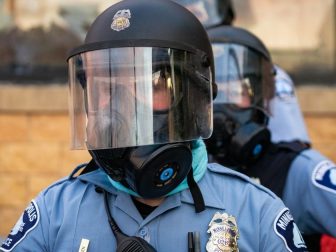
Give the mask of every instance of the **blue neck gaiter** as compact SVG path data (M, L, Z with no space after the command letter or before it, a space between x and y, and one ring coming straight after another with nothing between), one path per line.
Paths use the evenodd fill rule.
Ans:
M197 182L202 178L206 171L207 167L208 159L205 145L203 141L204 140L196 140L192 142L192 164L193 174L195 182ZM142 197L141 196L132 190L126 187L119 182L117 182L108 177L112 185L117 189L133 196L140 197ZM185 178L176 188L169 193L168 192L167 196L175 194L188 188L187 178Z

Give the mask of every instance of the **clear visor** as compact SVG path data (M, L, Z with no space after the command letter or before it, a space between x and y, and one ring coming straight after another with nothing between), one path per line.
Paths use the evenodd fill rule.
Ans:
M238 106L236 107L245 108L255 106L269 110L269 100L274 96L274 73L273 66L265 57L253 50L241 45L226 43L214 43L212 45L215 61L215 78L218 89L217 97L213 103L222 104L232 104Z
M177 49L132 47L133 48L115 48L90 51L76 55L69 59L70 109L72 140L72 149L97 149L118 148L177 142L210 137L212 130L212 96L210 68L202 65L201 56Z
M222 13L219 13L218 4L218 0L174 0L178 3L186 8L195 15L202 24L206 27L210 27L218 24L224 19Z

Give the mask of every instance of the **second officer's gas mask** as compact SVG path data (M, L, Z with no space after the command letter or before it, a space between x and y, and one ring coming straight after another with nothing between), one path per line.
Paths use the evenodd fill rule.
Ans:
M269 101L273 95L274 85L274 73L273 66L268 55L264 55L255 44L244 43L244 36L248 38L252 37L252 35L239 28L229 27L219 27L215 33L218 37L218 31L224 30L224 40L216 40L216 36L212 33L210 33L215 60L216 82L218 86L218 93L214 103L214 130L211 138L206 141L208 151L214 158L217 161L224 165L231 166L247 166L258 160L270 142L270 133L267 127ZM240 40L235 40L235 36L239 35L241 32Z

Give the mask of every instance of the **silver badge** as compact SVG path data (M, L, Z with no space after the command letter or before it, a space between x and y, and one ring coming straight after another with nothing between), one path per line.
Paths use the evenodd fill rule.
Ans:
M211 234L206 246L206 250L209 252L239 252L237 239L239 238L239 233L235 217L226 213L220 214L218 211L213 217L209 224L209 228L207 232Z
M125 29L129 27L130 25L130 23L131 13L129 9L122 9L124 10L120 10L114 15L113 20L110 28L116 31L120 31Z

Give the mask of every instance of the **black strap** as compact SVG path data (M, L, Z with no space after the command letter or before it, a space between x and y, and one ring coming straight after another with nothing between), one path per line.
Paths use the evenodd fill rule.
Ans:
M239 169L239 171L251 177L258 178L260 179L261 184L273 191L275 194L281 198L282 196L286 181L289 170L293 161L301 152L309 147L297 141L291 142L284 142L270 145L267 150L264 154L257 162L250 166L244 169Z
M91 160L86 166L80 174L81 175L91 172L98 169L99 167L93 159L91 159Z
M81 173L79 175L85 174L95 170L99 168L99 166L95 163L96 162L92 159L89 163L83 164L80 165L75 168L71 173L68 178L69 178L69 180L76 178L75 174L76 175L81 169L83 169Z
M282 148L289 149L293 151L298 153L302 152L302 151L310 148L310 146L300 141L293 141L289 142L281 142L277 144L278 146L278 148Z
M187 182L194 201L195 209L196 213L199 213L205 210L205 205L202 193L195 180L194 179L193 173L193 169L191 168L187 176Z

